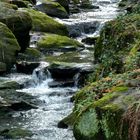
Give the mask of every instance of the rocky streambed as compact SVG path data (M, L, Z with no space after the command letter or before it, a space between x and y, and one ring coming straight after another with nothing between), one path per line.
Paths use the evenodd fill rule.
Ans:
M8 1L0 2L0 34L4 37L0 39L1 44L0 49L1 56L0 57L0 71L1 75L0 80L0 139L6 140L11 139L53 140L75 140L72 130L72 127L68 127L67 123L60 121L71 113L73 108L72 98L77 91L85 84L85 80L89 75L95 71L94 56L94 46L99 36L99 33L105 22L109 21L115 18L120 12L118 8L118 1L98 0L94 1L82 1L79 5L78 1L70 1L70 3L60 1L56 2L48 0L42 1L38 1L35 5L35 1Z

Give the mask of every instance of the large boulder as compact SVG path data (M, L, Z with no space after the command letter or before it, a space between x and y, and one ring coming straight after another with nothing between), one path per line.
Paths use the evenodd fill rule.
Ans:
M82 44L75 40L68 37L54 34L47 34L41 38L38 42L37 47L38 49L45 52L48 51L69 51L82 50L84 48L83 44Z
M58 2L54 2L49 0L42 0L41 2L43 3L36 5L36 7L38 10L43 12L50 16L54 17L63 18L68 18L69 16L67 12L64 7L59 4Z
M17 39L19 44L21 48L21 51L25 50L25 48L29 46L29 41L30 37L29 36L29 32L32 26L32 22L30 17L28 13L15 10L11 8L7 8L6 6L0 4L0 22L1 22L5 23L14 34Z
M131 140L139 137L139 117L140 110L139 106L140 94L138 89L140 82L139 78L140 68L136 70L127 72L123 74L114 75L110 75L109 77L104 78L99 81L91 83L78 92L74 95L75 105L73 112L68 117L61 121L62 126L70 125L74 126L74 135L77 140L100 140L98 139L107 140ZM130 131L134 129L136 131Z
M70 4L69 0L56 0L56 2L57 2L65 8L68 13L69 13L69 2Z
M68 32L66 26L58 22L52 18L45 14L41 12L35 10L29 9L24 9L24 11L28 12L32 19L32 26L33 24L32 30L34 31L45 32L58 34L63 35L68 35Z
M58 79L70 79L77 80L73 78L75 77L76 78L75 76L77 75L78 76L77 74L79 74L79 77L78 78L83 75L86 74L93 72L93 65L90 63L74 63L70 62L72 63L60 62L55 61L53 62L52 62L48 68L48 69L50 72L53 78Z
M0 67L1 65L0 70L0 72L3 72L10 69L13 64L13 62L14 64L16 60L15 58L16 52L20 50L19 44L18 43L15 37L11 31L10 31L6 25L0 22L0 37L1 35L0 42Z

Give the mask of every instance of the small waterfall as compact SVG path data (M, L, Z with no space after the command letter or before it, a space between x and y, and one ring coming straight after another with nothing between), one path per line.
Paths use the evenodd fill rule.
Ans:
M34 88L39 86L43 86L48 87L48 83L54 80L51 78L51 74L48 70L47 68L49 64L45 62L41 62L39 66L39 67L36 68L33 72L30 83L28 83L29 85L29 87L34 87Z
M79 83L80 75L80 73L78 73L76 74L75 75L73 78L74 82L74 87L77 88Z

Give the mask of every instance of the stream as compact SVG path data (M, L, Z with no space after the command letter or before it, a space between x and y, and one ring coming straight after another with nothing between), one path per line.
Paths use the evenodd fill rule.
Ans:
M27 74L17 73L15 68L12 73L0 78L1 79L16 81L21 84L24 84L24 88L17 91L28 93L34 96L41 101L38 109L33 109L26 111L15 112L9 120L1 120L0 123L1 124L0 128L4 128L8 127L13 128L19 127L27 129L32 131L34 135L28 139L33 140L75 140L73 136L72 129L70 128L66 129L62 129L57 127L58 122L66 116L71 113L73 107L73 103L69 101L74 94L74 93L79 90L78 84L79 76L78 72L73 78L73 84L66 86L60 86L59 81L56 82L52 77L51 73L49 71L45 72L44 71L48 64L47 62L40 62L40 65L34 70L32 74ZM56 20L62 23L66 24L69 31L70 36L74 37L77 40L81 42L84 38L88 37L92 37L99 36L100 29L103 27L104 23L115 18L118 14L121 11L117 8L117 4L120 0L93 0L93 5L100 7L96 9L81 9L80 13L71 14L69 19L60 19L56 18ZM83 68L87 66L92 63L91 67L93 67L93 45L89 45L85 44L86 48L80 52L80 56L78 59L80 60L79 67ZM38 40L40 34L32 33L31 42L31 47L35 47L34 41ZM63 54L59 53L55 53L54 58ZM57 84L57 86L49 86L53 85Z

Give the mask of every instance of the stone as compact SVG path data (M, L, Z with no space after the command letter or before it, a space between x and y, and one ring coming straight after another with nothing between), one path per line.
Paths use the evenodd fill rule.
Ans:
M0 90L7 89L20 89L21 87L22 86L18 83L14 81L6 81L4 82L0 82Z
M54 34L47 34L41 38L38 42L37 45L37 49L41 51L41 52L52 51L73 51L80 50L84 49L84 48L83 44L82 44L75 40L68 37Z
M83 64L83 66L81 62L81 64L75 63L59 62L55 61L53 62L52 62L48 68L48 69L50 72L52 76L52 78L57 79L73 79L75 75L79 73L79 74L84 75L85 75L92 72L93 70L92 65L87 64L87 67L86 64Z
M7 8L6 6L0 4L0 22L2 22L8 26L8 27L13 33L17 39L19 44L21 48L21 51L24 51L29 45L29 38L30 40L29 32L32 26L32 22L30 17L28 13L15 10L11 8Z
M18 6L18 8L22 8L25 7L27 8L28 6L27 1L15 0L10 0L10 3Z
M36 9L38 9L38 10L43 12L44 13L45 13L50 16L54 17L63 18L68 18L69 16L67 12L64 7L63 7L57 2L55 2L47 0L42 0L42 3L38 5L36 5Z
M89 45L95 45L98 38L99 37L88 37L83 39L82 38L82 42Z
M68 36L68 31L65 25L62 24L58 22L52 18L45 14L41 12L35 10L29 9L25 9L25 8L21 10L28 12L28 13L31 17L32 21L32 31L42 32L53 33L57 34L64 35Z
M30 62L24 61L20 61L16 63L17 72L28 74L32 74L34 69L38 67L40 63L38 62Z
M41 57L41 52L34 48L27 48L24 53L18 53L18 55L17 60L20 61L26 61L26 60L34 62L34 61L38 61Z
M9 108L15 111L23 111L24 109L24 111L32 109L37 109L38 107L34 105L23 100L22 101L11 103L11 105L7 108Z
M0 40L0 66L1 64L0 70L2 73L8 70L10 70L10 69L15 62L16 60L16 52L20 50L19 44L18 43L14 35L13 34L6 25L0 22L0 37L1 35Z

